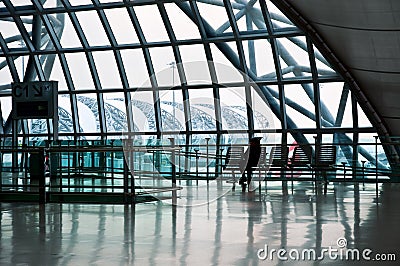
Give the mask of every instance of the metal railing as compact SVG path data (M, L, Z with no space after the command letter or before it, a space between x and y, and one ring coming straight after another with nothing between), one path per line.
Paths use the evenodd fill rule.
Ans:
M217 179L223 181L232 179L231 173L224 170L227 147L232 146L242 146L247 148L247 144L214 145L207 141L201 145L181 145L175 144L174 139L170 138L168 143L163 143L159 145L136 145L122 141L57 141L14 147L1 146L1 179L0 186L2 197L8 193L14 193L37 194L44 186L45 194L45 201L64 198L68 195L87 195L91 198L95 195L107 197L118 195L121 202L135 202L138 196L157 194L162 198L169 193L171 198L182 180L193 181L204 181L209 182ZM400 175L396 169L386 168L380 168L378 148L383 150L385 145L393 145L393 143L379 143L360 143L359 145L369 146L375 149L375 162L363 160L350 161L339 154L335 167L328 181L353 182L397 182ZM45 160L44 184L38 178L32 178L30 156L37 151L43 152ZM291 179L291 174L285 171L264 169L263 171L254 171L255 179L259 181L278 180L284 181ZM313 169L297 171L294 180L313 180ZM268 151L273 147L280 144L263 144ZM13 167L12 158L18 158L17 168ZM298 146L303 144L293 144L288 147ZM310 145L315 149L315 144L305 144Z

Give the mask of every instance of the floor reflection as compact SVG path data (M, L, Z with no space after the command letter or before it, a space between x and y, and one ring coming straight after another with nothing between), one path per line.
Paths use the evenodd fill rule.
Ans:
M261 260L257 254L261 248L292 250L313 249L317 254L329 247L337 248L337 239L344 238L347 242L347 249L370 249L375 253L394 253L400 261L400 212L398 205L400 198L400 186L396 184L386 184L379 187L379 198L376 200L375 185L367 184L330 184L326 194L315 190L311 183L296 183L293 188L286 189L279 183L270 183L267 190L249 192L231 191L224 196L205 204L196 204L197 198L208 198L194 187L186 196L178 199L178 206L172 206L166 202L131 205L50 204L42 205L1 203L0 265L265 265L294 264L292 260L282 261L277 258ZM295 261L301 265L345 265L358 263L357 261L335 260L326 257L318 261ZM360 265L367 263L361 260ZM389 261L384 265L392 265ZM373 265L377 262L369 262Z

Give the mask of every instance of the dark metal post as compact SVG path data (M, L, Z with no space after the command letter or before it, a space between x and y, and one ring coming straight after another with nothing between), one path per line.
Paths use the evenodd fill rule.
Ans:
M345 182L346 179L346 162L341 162L343 166L343 176Z
M207 183L209 183L209 142L210 138L208 137L204 139L206 140L206 168L207 169L206 171L206 175Z
M0 191L2 190L2 186L3 180L2 180L3 164L3 155L1 151L2 149L2 141L0 138L0 149L1 147L0 152ZM25 174L27 171L27 167L25 170Z
M68 185L68 192L70 192L71 182L71 175L70 171L71 167L74 167L75 167L75 173L76 171L77 173L76 168L75 153L73 153L72 158L72 166L71 166L70 155L71 157L70 148L70 141L67 141L67 150L68 148L67 155L67 161L68 159L67 167ZM61 173L61 175L60 175L62 178L62 165L60 169ZM75 181L77 180L75 177Z
M128 158L129 163L127 171L127 174L131 173L131 184L130 182L131 188L131 192L130 190L131 196L131 202L134 203L136 202L135 180L135 163L134 158L135 160L135 153L134 155L135 150L134 149L133 140L128 144L130 145L129 154L129 160Z
M111 183L114 191L114 171L115 173L114 162L115 152L113 148L114 148L114 140L111 140L110 144L111 144L110 160L110 164L111 164L109 169L111 170Z
M376 201L378 204L378 136L374 136L375 140L375 163L376 171L375 169L376 177Z
M173 187L177 186L176 185L176 173L175 156L175 139L173 138L169 138L171 147L172 148L171 152L171 156L170 160L171 164L171 175Z
M123 184L124 198L124 202L127 203L129 202L130 197L127 196L129 195L128 188L128 174L129 176L128 167L128 161L127 163L128 158L124 158L123 169ZM128 151L126 154L127 154L130 152Z
M142 171L142 159L144 163L143 157L144 159L144 155L145 153L141 150L136 153L138 158L138 170L137 172L139 180L141 183ZM141 140L138 140L136 145L140 147L141 149L142 144ZM154 178L153 181L154 183Z
M62 190L62 177L63 179L62 172L62 166L63 168L62 161L62 155L61 148L62 144L61 146L61 141L59 141L58 146L60 149L59 148L58 165L58 169L57 173L58 171L59 183L59 192L63 191ZM69 157L68 159L68 166L69 164Z
M177 201L177 194L175 189L176 187L176 174L175 155L175 139L173 138L169 138L171 147L172 148L171 152L171 156L170 160L171 164L171 168L172 188L173 188L172 193L172 204L175 205L176 205Z
M315 149L314 156L314 165L317 165L318 161L318 148L317 146L318 136L313 136L314 140L314 151ZM313 177L314 177L314 181L315 191L317 194L317 170L313 171L315 170L311 169ZM293 183L293 178L292 181Z
M220 150L220 152L217 157L219 161L217 173L220 173L222 176L223 168L223 154L224 148L222 147L218 150Z
M123 155L124 155L123 174L123 189L124 199L125 203L136 203L135 194L134 172L134 170L131 166L131 162L133 153L132 139L129 138L125 140L127 144L124 144L125 149ZM129 172L131 172L131 191L129 191Z
M360 161L362 162L362 174L363 186L365 186L365 172L364 174L365 169L365 165L366 161L364 160Z
M15 119L12 119L12 128L13 126L12 133L12 150L13 148L12 155L12 172L16 172L17 171L18 163L18 150L17 152L18 146L18 125L19 121Z
M44 150L42 149L38 149L36 150L31 152L30 155L30 166L29 164L30 170L30 175L31 183L32 183L34 179L38 184L39 196L39 203L42 204L46 203L45 179L45 174L44 163L45 159L44 154Z
M196 163L195 161L196 173L196 183L198 186L199 171L199 167L198 163L199 159L199 149L197 148L194 149L195 153L195 157Z
M45 174L43 170L41 177L40 175L39 180L39 203L41 204L45 204L46 202L46 197L45 180ZM44 160L42 163L44 164Z

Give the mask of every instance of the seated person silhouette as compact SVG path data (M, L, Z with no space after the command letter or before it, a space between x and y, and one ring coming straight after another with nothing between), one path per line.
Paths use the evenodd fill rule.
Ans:
M241 167L242 172L242 176L239 181L239 184L245 187L246 183L250 184L252 177L252 173L254 169L257 165L260 157L261 152L261 148L260 141L263 137L252 137L249 142L250 146L249 147L244 154ZM247 174L247 180L246 177L246 172Z

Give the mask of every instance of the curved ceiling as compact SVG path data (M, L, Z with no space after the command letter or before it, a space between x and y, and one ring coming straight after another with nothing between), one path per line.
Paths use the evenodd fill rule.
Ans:
M393 0L384 0L350 1L344 0L330 1L308 0L301 1L293 0L285 1L306 20L316 31L335 54L354 78L364 94L388 129L388 133L392 136L400 136L400 17L400 2Z
M376 163L371 151L359 145L360 140L372 140L377 131L387 133L366 98L353 96L361 93L357 90L349 90L352 84L343 80L347 73L337 73L327 58L325 47L316 47L310 38L309 29L302 31L275 6L283 1L207 0L169 1L149 0L124 1L118 0L2 0L0 4L0 121L0 132L10 137L13 130L10 107L12 82L42 80L57 80L59 98L63 100L62 121L59 126L59 137L75 139L100 139L119 138L124 129L149 138L161 138L162 134L178 135L189 145L193 136L211 134L221 139L229 134L241 137L243 141L255 134L268 134L278 137L278 143L334 143L340 145L342 158L355 165L364 159ZM34 137L51 139L52 125L48 121L38 121L37 132L27 123L21 123L18 133L27 143ZM326 4L308 1L316 7L299 5L308 17L321 16L320 7ZM270 114L270 123L259 124L259 113ZM136 129L146 116L149 126ZM339 46L345 43L351 47L352 42L336 40ZM188 66L200 61L194 70L189 71ZM236 123L241 113L245 123ZM339 48L335 47L339 56L344 57ZM90 125L86 122L88 116L92 118ZM198 73L206 73L206 77L199 77ZM364 107L364 112L359 111L360 106ZM329 4L324 13L329 13ZM352 152L357 145L357 152Z

